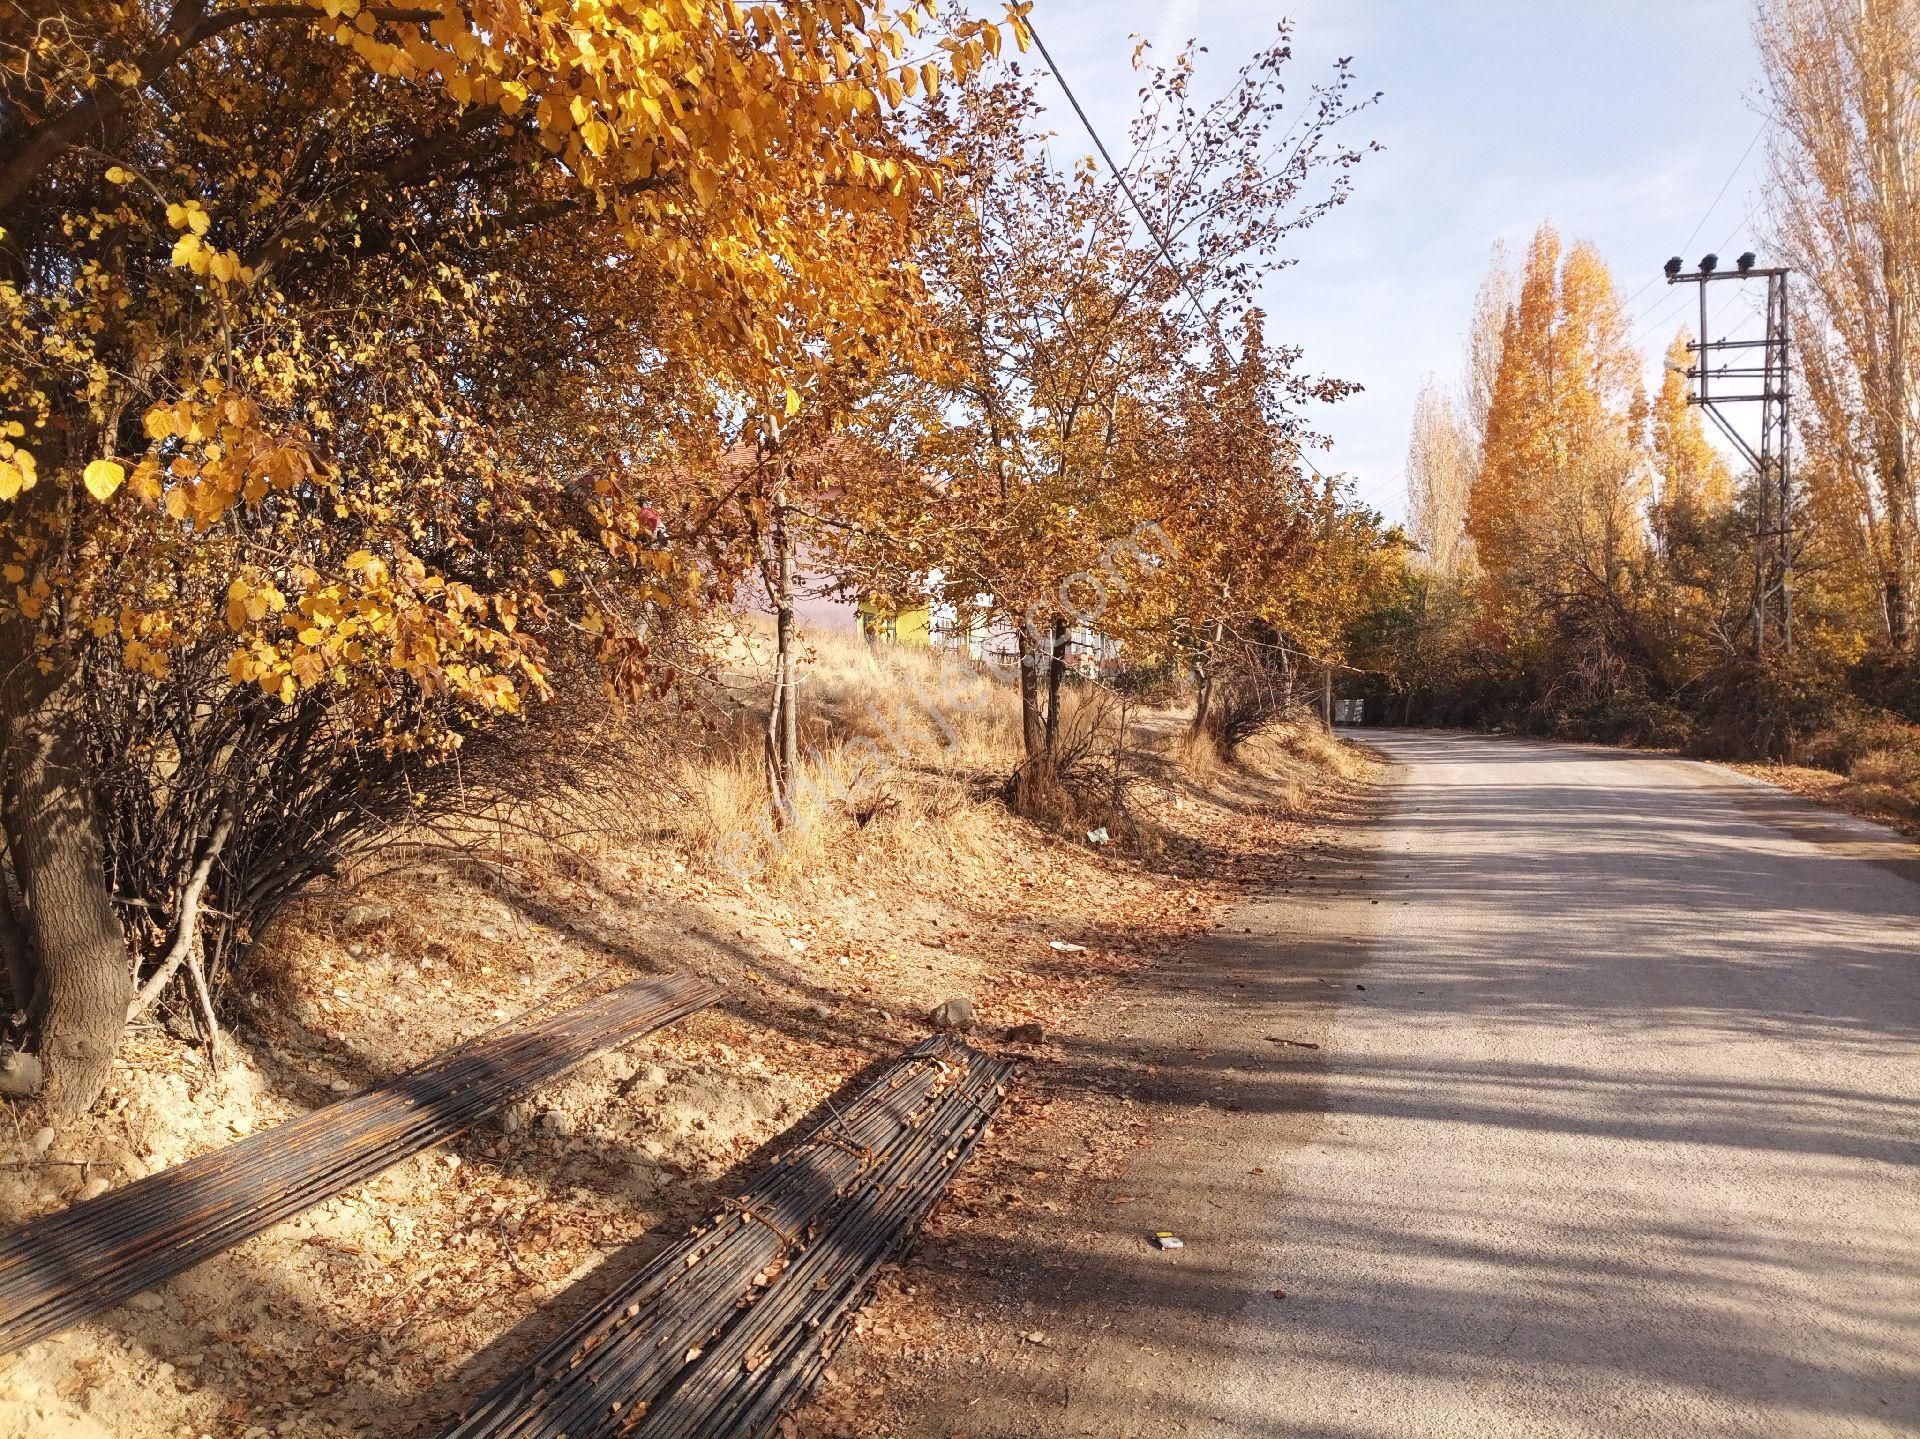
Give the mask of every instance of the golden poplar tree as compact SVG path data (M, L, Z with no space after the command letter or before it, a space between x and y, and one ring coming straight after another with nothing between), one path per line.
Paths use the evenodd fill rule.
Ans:
M1804 378L1805 477L1819 491L1808 517L1840 522L1812 542L1838 556L1856 555L1877 573L1876 622L1883 642L1910 656L1920 638L1920 291L1920 0L1763 0L1755 28L1773 111L1778 120L1769 193L1779 258L1795 271L1795 355Z
M1688 402L1688 382L1685 371L1691 359L1688 332L1678 332L1667 350L1663 384L1652 411L1650 440L1656 478L1656 515L1663 537L1697 528L1704 519L1725 510L1734 501L1734 479L1725 458L1709 442L1699 410Z
M1582 243L1564 254L1552 226L1542 225L1528 250L1517 300L1506 328L1489 414L1485 449L1468 504L1468 526L1497 601L1512 615L1584 587L1619 593L1628 564L1643 546L1646 484L1639 439L1645 408L1618 298L1599 254Z

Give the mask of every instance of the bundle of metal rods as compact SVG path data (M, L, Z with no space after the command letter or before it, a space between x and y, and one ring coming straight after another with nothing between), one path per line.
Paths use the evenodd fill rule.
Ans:
M909 1050L704 1227L648 1265L447 1431L441 1439L588 1439L592 1436L655 1432L653 1415L704 1434L710 1410L747 1402L725 1384L741 1380L776 1417L818 1374L801 1371L845 1315L850 1315L872 1274L933 1204L946 1180L972 1150L1010 1070L943 1036ZM740 1356L791 1350L785 1366L743 1366ZM809 1275L802 1296L788 1278L803 1267ZM789 1381L775 1394L765 1386L782 1374ZM891 1201L876 1214L876 1195Z
M591 1055L675 1022L720 998L717 987L688 975L637 981L560 1012L495 1029L366 1092L0 1235L0 1353L11 1352L122 1301L384 1170L394 1163L456 1137L495 1109Z
M977 1146L1001 1100L1012 1065L980 1058L963 1081L946 1092L911 1137L893 1146L880 1164L864 1174L821 1232L720 1337L686 1367L671 1391L634 1422L619 1429L578 1431L577 1439L599 1432L630 1434L640 1439L758 1439L773 1434L786 1410L805 1396L825 1368L844 1329L862 1303L881 1268L903 1248L953 1176Z

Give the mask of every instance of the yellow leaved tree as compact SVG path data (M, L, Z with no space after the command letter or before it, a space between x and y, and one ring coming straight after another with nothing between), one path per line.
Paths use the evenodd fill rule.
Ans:
M910 144L898 114L946 75L971 75L1023 22L934 24L930 5L665 3L376 5L347 0L135 6L82 1L0 15L0 574L0 670L11 885L0 886L0 932L14 1001L38 1040L55 1109L85 1108L103 1087L136 982L198 965L192 905L210 875L234 945L367 824L433 792L434 762L576 674L595 671L629 694L658 685L657 649L734 553L710 494L673 486L671 460L724 447L745 405L781 412L817 367L883 363L923 343L913 323L922 295L909 244L915 198L942 183L942 168Z

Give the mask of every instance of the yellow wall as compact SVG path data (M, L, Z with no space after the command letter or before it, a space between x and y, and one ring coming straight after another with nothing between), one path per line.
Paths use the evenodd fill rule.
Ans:
M931 615L928 606L916 606L896 611L883 610L869 601L863 601L857 610L861 635L871 641L888 641L926 648L931 642Z

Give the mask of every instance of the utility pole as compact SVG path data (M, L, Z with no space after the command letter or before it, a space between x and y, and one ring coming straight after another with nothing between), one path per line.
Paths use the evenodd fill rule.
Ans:
M1732 271L1719 271L1717 255L1704 255L1695 271L1683 274L1683 262L1677 255L1665 263L1664 272L1669 284L1692 283L1698 286L1700 323L1697 338L1687 346L1695 361L1685 372L1690 381L1689 404L1699 405L1749 463L1754 473L1754 495L1752 623L1756 658L1765 658L1771 633L1777 631L1779 651L1789 653L1792 647L1793 496L1791 470L1788 269L1757 267L1752 251L1741 255ZM1735 340L1708 338L1707 286L1716 281L1764 279L1767 286L1765 337ZM1757 446L1751 443L1721 407L1756 402L1762 407Z

